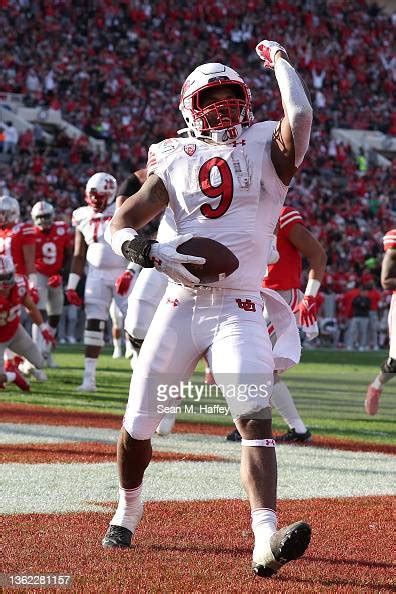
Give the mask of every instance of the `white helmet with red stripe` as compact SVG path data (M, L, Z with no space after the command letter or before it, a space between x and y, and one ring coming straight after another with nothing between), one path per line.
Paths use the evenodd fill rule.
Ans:
M91 176L86 184L85 195L85 202L97 212L103 212L106 208L109 205L114 201L117 189L117 183L115 178L110 174L103 172L98 172Z
M396 249L396 229L391 229L393 230L388 231L383 238L383 241L384 251L386 251L389 249Z
M0 258L0 290L6 290L12 287L15 283L15 267L13 261L10 256L6 256L2 255Z
M243 127L250 126L253 122L253 116L251 104L251 92L244 81L234 69L219 63L208 63L197 67L187 78L182 87L179 108L191 134L196 138L210 139L216 143L225 144L234 142L242 133ZM205 100L211 90L220 87L226 88L233 91L233 97L219 100L206 105Z
M4 227L11 224L14 225L19 221L20 213L20 209L18 201L14 198L8 195L4 195L0 197L0 226Z
M52 225L54 218L55 214L54 207L49 203L45 201L39 201L32 206L31 214L34 224L42 229L48 229Z

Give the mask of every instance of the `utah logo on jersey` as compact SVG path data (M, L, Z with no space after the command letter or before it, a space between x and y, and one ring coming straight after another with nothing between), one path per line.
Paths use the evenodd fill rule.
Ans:
M184 151L185 151L187 155L191 157L195 153L196 149L196 145L194 144L186 144L188 145L184 145Z

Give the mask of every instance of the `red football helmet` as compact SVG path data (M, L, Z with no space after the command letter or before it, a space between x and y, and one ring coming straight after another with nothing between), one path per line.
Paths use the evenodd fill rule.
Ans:
M85 191L85 200L87 204L93 208L95 212L103 212L109 204L113 202L115 198L117 189L117 183L115 178L110 174L103 172L98 172L89 178Z

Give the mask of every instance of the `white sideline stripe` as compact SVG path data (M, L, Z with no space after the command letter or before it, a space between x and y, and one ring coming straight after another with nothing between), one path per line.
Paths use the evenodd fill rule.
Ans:
M112 511L93 502L117 501L117 475L115 462L104 463L38 464L10 463L0 466L2 493L0 504L0 514L25 513L42 513L96 511ZM331 497L342 497L396 494L396 488L394 456L386 454L342 451L310 447L281 446L277 450L279 469L279 498L284 499L299 499ZM228 459L223 462L199 462L177 461L163 463L153 462L147 471L143 494L146 501L181 500L211 500L227 498L245 498L239 479L239 466L240 444L226 442L221 436L211 436L196 434L173 434L166 438L154 437L154 449L171 452L220 455ZM36 438L29 443L42 443L45 436L53 443L71 441L70 436L74 433L75 441L99 441L96 436L100 435L102 443L115 443L118 431L108 429L16 425L19 429L18 438L24 434ZM8 431L6 443L16 443ZM12 424L6 424L10 432Z
M44 513L94 511L112 511L107 507L101 506L99 502L117 501L117 476L115 463L87 464L4 464L1 468L3 492L0 507L0 514L25 513ZM395 495L394 462L385 456L368 454L359 458L348 452L346 456L324 456L325 450L310 448L309 455L300 456L302 448L285 447L281 449L286 455L279 456L279 499L296 499L385 495ZM235 462L181 462L153 463L148 467L142 496L146 501L238 499L245 498L239 480L239 464ZM368 469L375 467L375 472Z

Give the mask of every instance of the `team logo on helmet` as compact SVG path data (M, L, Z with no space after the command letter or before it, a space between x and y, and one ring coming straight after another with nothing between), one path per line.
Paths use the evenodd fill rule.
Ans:
M116 180L112 175L105 172L98 172L89 178L85 191L85 200L88 205L92 207L95 212L103 212L114 200L116 196L117 185Z

